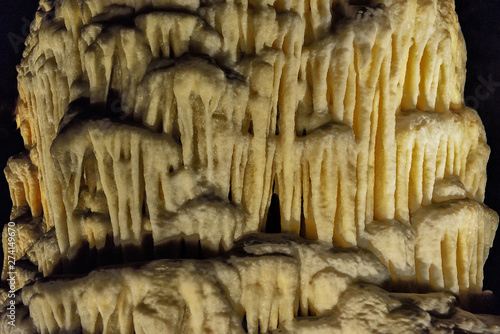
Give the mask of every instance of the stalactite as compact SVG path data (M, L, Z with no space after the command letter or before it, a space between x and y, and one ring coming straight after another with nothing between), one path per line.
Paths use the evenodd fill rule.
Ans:
M237 238L252 232L264 231L272 195L279 197L281 230L342 247L364 247L373 251L390 270L394 281L410 281L462 294L478 288L495 217L482 207L486 178L485 167L489 152L478 114L462 105L464 46L451 4L445 1L396 1L384 4L316 0L184 1L86 1L64 0L43 5L36 19L19 72L20 100L16 117L30 155L37 158L27 175L8 169L15 206L29 206L33 216L44 215L44 233L53 226L61 257L71 259L84 243L102 250L109 234L116 247L141 243L145 236L152 236L154 248L173 240L195 241L212 252L229 249ZM432 246L437 258L420 253L426 243L422 228L433 228L425 213L454 199L472 205L479 218L473 217L478 227L469 231L469 225L443 233ZM264 317L257 308L246 315L250 331L256 332L259 325L273 330L278 320L274 316L282 306L268 302ZM131 325L124 323L110 329L106 327L111 315L108 311L93 315L89 324L110 331ZM394 233L406 242L393 246L405 255L386 255L381 247ZM43 325L49 332L58 326L67 326L59 315L47 312ZM301 307L301 312L320 313L329 307L319 304ZM47 275L55 263L36 258L40 269ZM88 101L79 111L75 104L79 101ZM317 276L326 280L330 272ZM288 308L286 319L294 318Z

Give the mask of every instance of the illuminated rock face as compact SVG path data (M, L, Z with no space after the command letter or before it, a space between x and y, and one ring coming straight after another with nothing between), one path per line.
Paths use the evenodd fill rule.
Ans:
M102 270L70 282L38 282L22 290L22 299L39 331L136 332L239 332L244 314L248 332L326 330L345 331L365 328L355 322L364 306L347 314L356 292L364 291L382 306L374 320L381 332L392 326L407 330L429 328L432 305L453 297L430 297L420 306L418 296L410 297L423 327L405 327L392 316L388 293L356 285L358 281L414 291L446 291L460 296L465 305L469 296L481 291L483 267L498 223L498 215L483 205L488 148L483 127L476 112L463 106L465 49L452 1L209 1L155 0L151 1L45 0L40 5L19 71L18 123L29 153L10 160L6 172L14 204L12 218L18 220L23 241L15 255L36 265L43 277L62 272L71 273L82 252L114 250L111 264L158 258L225 256L219 259L152 262L139 267ZM102 283L115 276L122 282L109 291L110 304L100 305L96 298L108 285L90 288L94 279ZM232 251L234 242L253 234L260 253ZM310 244L298 238L251 233L278 230L319 242ZM298 323L293 317L311 314L329 317ZM322 259L305 266L303 256L308 252ZM260 292L269 310L251 304ZM60 288L75 296L58 300ZM333 247L343 261L330 260ZM18 285L36 278L28 272ZM85 298L76 297L85 289Z

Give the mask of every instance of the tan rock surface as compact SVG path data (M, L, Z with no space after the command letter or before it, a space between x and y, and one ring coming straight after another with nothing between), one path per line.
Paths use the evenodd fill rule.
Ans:
M34 264L43 276L65 273L85 272L103 264L117 264L116 269L96 269L82 278L48 279L23 288L19 309L27 307L38 332L78 331L95 332L241 332L244 315L248 332L286 331L367 332L465 330L498 332L498 327L450 306L452 295L400 295L384 291L372 285L412 292L440 291L455 294L466 307L470 297L482 291L482 271L498 222L498 215L483 204L489 149L482 124L476 112L463 105L466 51L452 1L237 0L217 1L143 0L42 0L19 68L18 123L29 154L11 160L6 172L14 204L13 219L42 218L20 226L16 257ZM256 234L254 246L248 234L275 230L285 231L317 243L282 235ZM164 260L131 266L127 262L175 257L210 258L205 260ZM445 314L449 322L435 320Z

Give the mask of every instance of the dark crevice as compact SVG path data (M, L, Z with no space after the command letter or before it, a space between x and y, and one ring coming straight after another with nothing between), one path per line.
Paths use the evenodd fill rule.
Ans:
M453 328L453 334L479 334L478 332L474 332L468 331L464 329L458 328Z
M245 332L245 333L249 333L248 332L247 320L246 315L244 315L242 321L242 327Z
M90 99L86 97L75 100L68 105L63 116L58 125L58 135L59 135L73 128L79 128L87 121L97 121L107 119L113 123L127 125L136 128L151 130L144 125L135 122L130 115L126 114L122 107L121 99L118 93L114 90L110 90L106 103L90 103Z
M189 259L200 259L202 258L201 253L201 244L198 235L189 235L191 236L186 236L183 238L184 244L184 251L182 255L181 253L182 258Z
M232 68L225 65L223 63L220 59L219 61L208 54L203 53L185 53L178 59L183 60L194 60L199 61L200 59L205 61L211 65L217 67L224 72L226 79L235 81L246 82L246 78L243 75Z
M371 7L375 6L377 2L373 0L349 0L349 5L354 6L360 6Z
M182 145L181 135L179 127L178 119L177 115L175 115L172 129L172 133L171 135L174 140L180 145Z
M281 231L280 203L279 198L277 194L273 193L271 199L271 203L268 210L267 218L265 226L265 233L280 233Z
M377 0L351 0L347 3L341 0L332 4L331 10L332 20L331 31L335 33L339 26L344 26L346 22L356 19L363 18L367 14L372 17L374 12L369 8L376 9L380 9L385 7L384 4Z
M280 112L278 107L276 118L276 124L275 135L279 135L280 131L279 126Z
M94 326L94 330L97 332L104 331L104 325L102 317L101 312L97 312L97 318Z
M195 16L202 19L197 13L182 6L152 6L154 5L147 6L137 11L132 7L121 5L110 5L105 12L97 15L92 18L91 24L97 24L105 22L108 25L112 26L131 27L135 27L136 25L135 21L136 17L153 13L170 13L183 14L187 16Z
M247 130L249 134L253 135L252 136L254 135L253 124L253 120L250 120L248 130Z
M166 258L177 259L181 257L181 238L172 238L172 239L164 241L158 244L155 244L154 247L155 258L159 259Z
M182 63L191 63L195 62L197 63L204 62L221 70L224 74L226 79L230 81L237 81L245 84L247 81L244 75L238 72L232 68L224 64L223 60L219 60L206 53L196 52L196 48L200 49L202 48L195 45L190 45L191 50L177 57L166 57L161 53L162 51L160 47L160 57L152 59L148 66L148 72L167 69Z
M83 241L78 249L74 251L70 259L62 259L54 265L51 275L49 277L60 275L84 275L96 268L110 266L114 266L124 264L130 264L135 262L150 261L155 259L152 234L145 234L142 238L141 242L136 244L116 245L111 235L107 235L104 247L102 249L90 248L88 241Z
M134 19L136 15L133 8L127 6L117 5L108 5L108 11L104 12L93 17L90 24L96 24L105 23L110 26L115 26L126 27L131 28L135 26Z
M300 233L299 233L302 238L307 239L307 229L305 220L304 209L304 199L302 196L301 201L301 209L300 228Z
M148 211L146 193L145 191L143 197L142 211L142 215L143 217L147 217L148 215L149 209Z
M344 2L340 1L342 2L337 2L333 4L331 9L332 17L332 26L334 26L333 23L340 21L347 18L349 16L347 6Z
M179 242L179 258L185 258L186 250L186 243L184 238L181 238Z
M159 243L153 246L155 259L205 259L214 257L224 253L224 248L219 248L218 250L204 249L202 246L201 240L198 234L188 236L184 235L170 238Z

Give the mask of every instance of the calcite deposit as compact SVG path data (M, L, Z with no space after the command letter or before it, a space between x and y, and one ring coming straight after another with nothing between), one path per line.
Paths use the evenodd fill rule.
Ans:
M20 274L15 276L17 328L10 326L7 308L14 299L5 295L0 327L6 333L18 330L45 333L323 333L500 332L500 319L477 316L460 309L482 290L483 269L498 223L498 215L483 204L489 151L483 126L476 112L464 105L465 47L452 0L110 0L41 0L18 72L19 99L16 117L27 151L11 159L5 171L14 205L11 218L16 225L16 258ZM3 235L4 254L9 254L9 231L6 226ZM7 256L1 279L10 278Z

